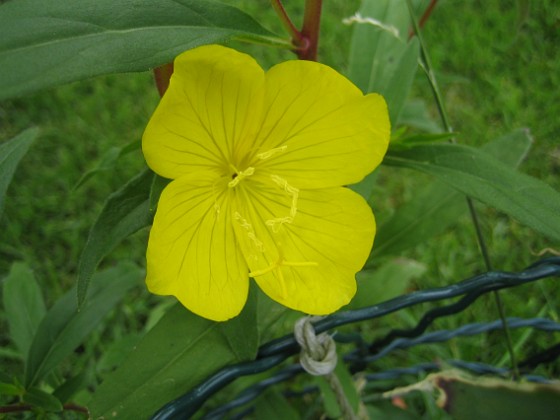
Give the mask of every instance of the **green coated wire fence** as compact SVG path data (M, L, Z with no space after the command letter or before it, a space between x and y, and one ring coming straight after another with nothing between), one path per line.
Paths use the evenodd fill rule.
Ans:
M425 333L426 329L438 318L455 314L465 310L479 297L489 292L513 287L547 278L560 277L560 256L538 261L521 272L487 272L448 286L413 292L367 308L338 313L324 318L313 324L317 333L326 332L345 325L379 318L422 303L444 301L459 297L457 301L427 311L414 328L403 330L393 330L384 337L369 344L358 334L334 334L335 340L346 343L353 342L356 348L343 357L352 372L366 372L365 379L370 382L392 379L405 375L436 371L442 368L440 363L427 363L367 374L367 366L398 349L404 349L424 344L445 342L455 337L476 335L503 328L502 320L464 325L454 330L443 330ZM183 396L165 405L154 415L152 419L187 419L197 413L205 402L228 384L243 376L252 375L273 369L290 357L296 355L300 349L292 334L288 335L262 345L254 361L234 365L224 368L191 390L186 390ZM221 418L233 410L247 405L269 387L288 380L304 371L299 364L290 364L268 378L249 387L227 404L205 414L202 418ZM553 361L560 355L560 343L556 343L518 364L526 381L545 382L549 379L530 374L536 366ZM509 329L530 328L551 333L560 332L560 323L542 318L523 319L508 318ZM478 374L491 374L501 376L510 374L509 370L475 362L456 360L446 360L446 365L460 368ZM250 406L235 415L241 417L251 410ZM300 392L317 392L313 387Z

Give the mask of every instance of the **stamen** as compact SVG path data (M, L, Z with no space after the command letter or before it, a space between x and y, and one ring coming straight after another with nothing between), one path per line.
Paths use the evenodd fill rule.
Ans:
M299 267L315 267L319 265L317 262L312 261L298 262L294 262L284 261L282 264L286 266Z
M320 265L316 262L311 261L297 262L292 262L283 260L282 253L280 253L280 256L277 262L264 269L253 271L249 273L249 276L253 278L273 272L276 274L277 278L280 283L282 292L282 297L285 298L287 297L287 288L285 279L282 270L281 271L282 266L293 267L314 267Z
M288 216L280 217L268 220L264 223L272 228L274 232L278 232L278 226L287 223L292 223L294 218L297 213L297 203L299 195L299 189L292 186L284 179L276 175L271 175L271 179L280 187L291 196L292 200L290 210L290 215Z
M275 155L283 152L287 149L288 145L283 145L283 146L271 149L271 150L261 153L260 153L256 155L258 159L264 160L269 158Z
M248 167L246 170L242 171L234 171L236 172L236 176L228 183L228 187L232 188L236 186L241 180L254 174L256 168L252 167ZM235 169L231 164L230 166Z
M253 271L249 273L249 276L253 278L255 277L264 275L269 273L273 271L277 268L277 264L274 264L264 269Z
M256 236L253 229L252 225L237 212L234 212L234 219L240 223L241 227L247 231L247 235L249 239L253 242L258 251L264 252L263 243Z

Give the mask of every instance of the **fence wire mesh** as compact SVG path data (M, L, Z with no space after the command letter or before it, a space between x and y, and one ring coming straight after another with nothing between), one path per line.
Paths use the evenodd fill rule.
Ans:
M496 271L484 273L448 286L416 291L373 306L351 311L341 312L324 318L314 324L317 333L326 332L345 325L379 318L422 303L446 300L460 297L458 301L427 311L414 328L392 330L384 337L371 343L365 342L359 335L335 334L335 339L340 342L353 342L357 348L342 357L352 372L365 371L370 363L377 361L396 350L431 343L442 343L456 337L476 335L503 328L501 320L484 323L475 323L462 326L454 330L441 330L424 334L427 328L438 318L458 313L466 309L479 297L489 292L513 287L543 279L560 276L560 257L542 259L518 273ZM237 378L267 371L278 366L287 359L299 352L299 346L291 334L261 345L255 360L230 366L219 371L185 394L161 408L152 418L162 420L191 418L208 399ZM204 418L220 418L232 410L250 403L269 387L288 380L303 372L300 364L286 366L264 380L257 383L246 389L230 402L206 414ZM440 370L443 363L424 363L409 367L396 368L380 372L366 374L365 379L370 382L393 379L406 375L416 375ZM523 370L525 380L546 383L549 379L529 374L539 364L548 363L556 359L560 353L560 342L519 363L519 368ZM530 328L547 332L560 332L560 323L542 318L525 319L509 318L507 322L510 329ZM479 363L456 360L445 360L445 365L459 368L478 374L509 375L509 370ZM250 407L235 416L242 416L251 411ZM317 392L312 387L301 392Z

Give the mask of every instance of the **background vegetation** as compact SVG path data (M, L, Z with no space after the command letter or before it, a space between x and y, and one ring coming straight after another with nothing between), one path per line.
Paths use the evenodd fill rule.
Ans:
M74 284L78 259L89 229L107 196L144 167L140 150L133 151L77 187L84 172L107 160L107 152L138 139L159 99L150 73L106 76L45 91L35 95L0 103L0 140L8 139L29 126L41 127L41 135L19 167L9 190L5 210L0 221L0 276L6 275L13 261L24 261L32 267L43 291L48 307ZM560 5L554 0L499 0L475 1L441 0L424 28L425 37L457 138L460 143L479 146L521 127L529 128L535 144L519 169L560 189L560 100L560 58L557 51L560 40ZM409 285L409 289L424 288L452 283L485 270L470 219L465 216L446 232L421 244L402 256L424 265L426 272ZM107 360L108 349L123 336L134 333L126 345L131 345L171 300L150 296L140 283L135 291L76 355L75 363L87 364L96 359L94 371L100 373L119 362L119 358ZM494 210L477 205L495 269L520 270L538 258L537 254L549 247L559 250L559 244L549 243L546 239ZM342 18L352 15L359 8L359 0L325 2L319 59L344 72L352 28L341 23ZM506 348L502 337L498 334L425 348L417 353L397 355L410 363L432 360L437 357L476 360L483 358L489 364L507 366ZM507 316L544 316L558 321L558 285L553 279L503 292ZM415 174L382 167L375 205L378 220L383 220L429 179ZM471 307L468 312L436 323L436 328L449 328L478 320L497 319L493 298L487 296ZM120 245L103 264L108 266L121 259L131 259L143 264L147 231L141 231ZM267 2L229 0L279 34L282 30ZM519 355L528 355L536 349L550 345L549 338L514 332L514 342ZM239 48L249 51L266 67L292 56L288 52L235 44ZM0 364L14 370L20 361L10 356L4 313L0 313ZM438 123L436 109L423 74L418 72L413 98L425 100L434 119ZM402 325L412 324L419 314L410 310L386 321ZM551 366L541 374L559 377L560 366ZM292 1L289 10L295 17L303 2ZM384 325L364 326L368 333Z

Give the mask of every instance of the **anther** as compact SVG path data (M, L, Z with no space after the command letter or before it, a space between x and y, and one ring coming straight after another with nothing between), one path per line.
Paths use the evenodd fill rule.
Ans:
M269 158L275 155L283 152L287 149L287 145L283 145L283 146L271 149L271 150L261 153L260 153L256 155L258 159L264 160Z
M297 213L297 203L299 195L299 189L292 186L284 179L276 175L271 175L271 179L281 188L292 198L291 203L289 216L280 217L272 219L266 221L266 224L272 228L274 232L278 232L278 227L285 223L292 223L294 218Z
M262 242L256 236L253 229L252 225L237 212L234 212L234 219L239 222L242 228L247 231L247 236L254 244L256 248L259 252L264 252L264 247Z

